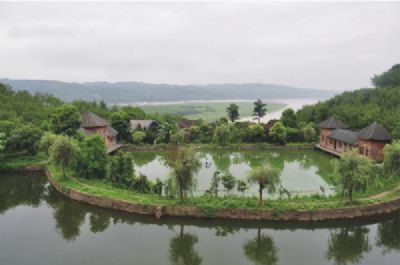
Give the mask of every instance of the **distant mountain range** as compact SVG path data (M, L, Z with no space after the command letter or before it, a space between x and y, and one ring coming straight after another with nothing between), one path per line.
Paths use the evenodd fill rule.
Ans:
M332 96L336 93L332 91L304 88L299 88L282 85L256 83L240 84L219 84L197 85L183 85L153 84L134 82L119 82L115 83L103 82L75 83L64 82L48 80L16 80L0 78L0 82L9 85L15 90L26 90L32 93L46 93L51 94L65 101L71 101L79 99L86 100L94 100L98 101L103 100L109 104L144 102L156 102L194 100L203 100L246 99L253 100L258 98L265 99L300 98L311 98L324 99Z

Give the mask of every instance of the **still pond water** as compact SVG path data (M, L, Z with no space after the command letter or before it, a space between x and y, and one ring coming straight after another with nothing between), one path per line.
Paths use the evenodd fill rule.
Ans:
M263 150L227 151L208 151L196 152L201 161L201 168L196 174L196 184L194 195L203 195L206 190L210 188L211 180L214 172L219 171L221 177L225 174L231 174L237 179L245 180L248 173L252 168L263 165L268 164L278 169L281 173L281 182L277 190L284 188L294 195L300 196L318 193L319 194L330 195L335 193L335 187L329 182L333 179L334 159L333 157L314 150L303 150L299 151L285 150ZM149 179L154 180L158 178L164 182L169 178L171 170L165 163L165 159L168 154L167 151L141 151L132 153L133 157L136 176L140 173L146 175ZM258 186L254 183L245 193L246 196L258 196ZM220 195L224 196L226 193L222 184L219 184ZM276 193L268 198L278 198L278 191ZM235 188L232 193L236 193L241 194Z
M254 264L311 265L341 264L392 265L400 264L400 213L369 220L347 222L298 224L265 222L261 223L223 221L176 219L166 219L159 221L153 219L90 206L72 201L56 192L48 183L44 175L40 173L2 173L0 177L0 264L5 265L126 265L161 265L170 264L193 265L236 265Z

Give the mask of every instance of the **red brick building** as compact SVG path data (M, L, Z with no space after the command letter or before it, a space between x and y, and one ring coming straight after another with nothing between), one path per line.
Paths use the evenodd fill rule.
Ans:
M377 161L381 161L383 158L383 149L386 144L391 142L392 138L389 132L383 126L376 122L373 123L359 131L348 130L346 125L338 119L332 116L319 124L320 130L320 142L316 147L336 155L339 155L346 151L356 148L358 149L359 153Z

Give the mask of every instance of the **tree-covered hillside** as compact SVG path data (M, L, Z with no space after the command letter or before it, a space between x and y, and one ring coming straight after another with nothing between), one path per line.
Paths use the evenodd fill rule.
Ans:
M329 98L335 93L331 91L303 88L298 88L282 85L256 83L240 84L220 84L198 85L180 85L156 84L133 82L119 82L115 83L103 82L79 83L74 83L46 80L22 80L0 79L0 83L9 84L14 90L26 90L32 93L44 93L53 95L65 101L70 102L79 99L89 101L104 101L109 104L140 102L200 100L246 99L252 100L257 98L266 99L293 98Z
M318 123L325 119L331 115L335 115L341 119L349 126L353 129L359 129L375 121L380 123L389 129L396 138L400 137L400 64L397 64L387 71L379 75L376 75L371 79L376 88L365 88L350 92L346 92L336 96L329 100L312 105L303 107L297 114L299 121L312 122Z

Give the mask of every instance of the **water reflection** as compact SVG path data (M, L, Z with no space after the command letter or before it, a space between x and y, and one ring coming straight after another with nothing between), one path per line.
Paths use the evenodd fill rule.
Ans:
M253 239L246 241L243 247L245 255L252 262L257 265L272 265L277 264L278 260L278 249L275 245L272 237L266 234L262 234L260 228L258 228L257 237Z
M168 219L159 220L95 207L73 201L61 195L52 188L41 174L19 174L0 175L0 264L111 264L109 259L118 257L119 264L127 264L134 259L139 264L186 264L228 264L260 264L306 264L310 265L337 264L375 264L378 259L380 265L398 264L400 258L400 213L371 220L345 222L292 224L279 222L275 223L267 222L257 223L251 222L206 220ZM43 248L50 258L58 259L59 253L65 253L64 259L56 262L43 262ZM26 261L20 260L25 255Z
M171 264L182 265L199 265L202 263L202 259L199 255L195 249L195 244L198 243L198 239L195 235L188 233L184 233L184 225L180 225L179 234L172 238L170 242L170 260Z
M334 261L334 264L340 265L355 264L359 264L363 258L363 254L371 250L371 246L369 243L368 232L369 234L369 229L364 227L352 227L350 228L346 227L337 229L331 233L330 238L328 242L328 249L326 255L327 259Z
M400 213L396 217L390 220L384 221L378 225L377 236L377 246L382 247L384 255L385 253L389 253L395 251L400 252Z
M193 193L197 196L202 195L209 189L214 172L219 171L221 175L232 174L236 179L245 180L249 171L253 168L267 164L279 169L282 173L281 177L282 181L282 188L288 191L293 196L297 195L301 196L318 193L322 195L330 195L335 193L334 183L332 182L334 173L333 166L334 158L328 156L313 150L292 151L258 150L235 151L219 150L217 151L206 151L197 153L201 161L202 166L196 176L197 186ZM151 151L142 151L133 153L136 174L142 173L152 180L160 179L165 182L167 181L171 171L164 161L169 151L163 151L159 152ZM257 185L250 185L248 190L243 194L235 190L233 193L237 195L254 196L258 196L258 189ZM278 196L273 195L272 198L278 198Z

